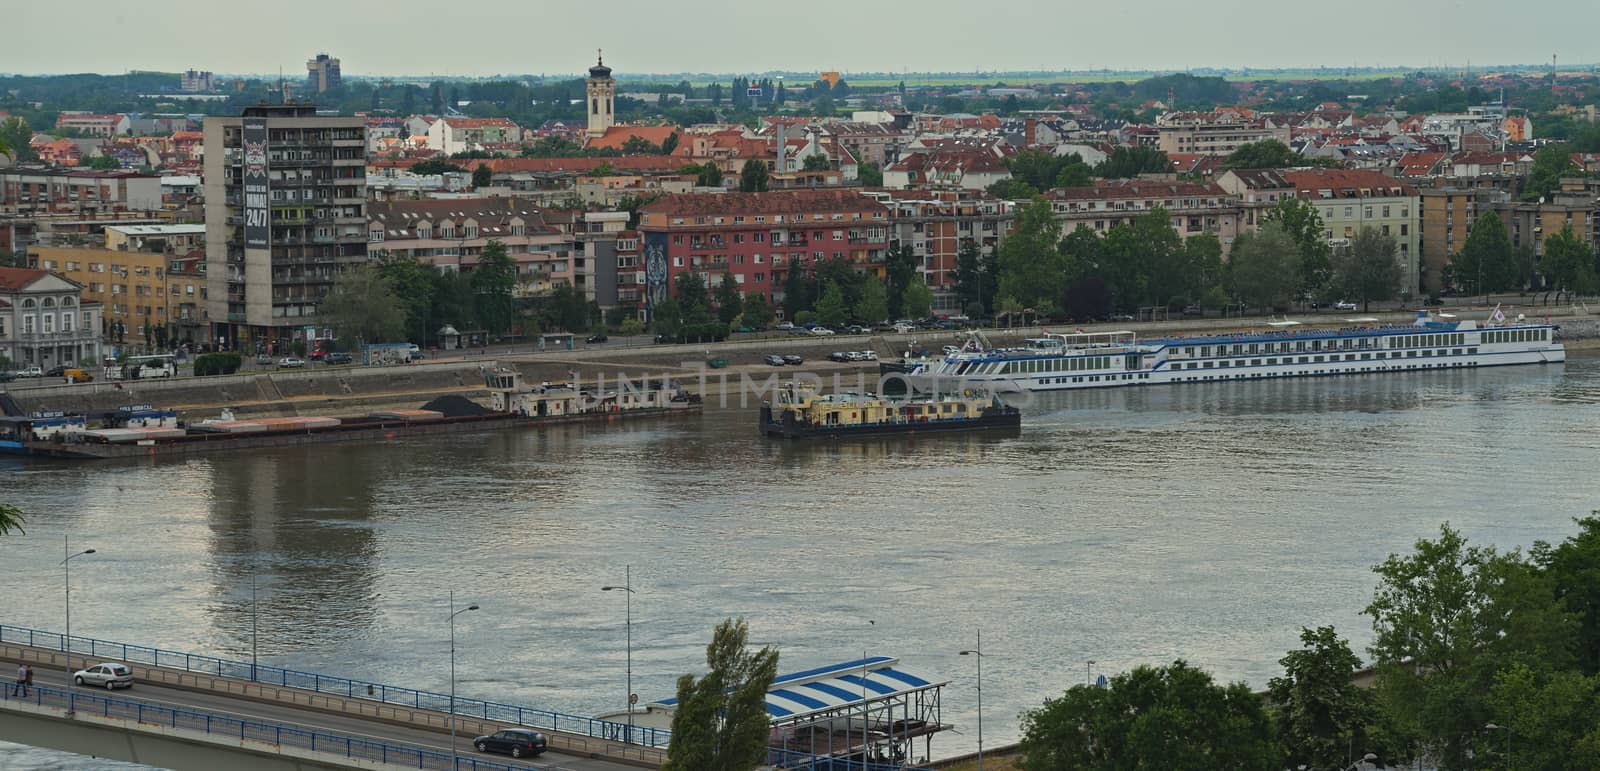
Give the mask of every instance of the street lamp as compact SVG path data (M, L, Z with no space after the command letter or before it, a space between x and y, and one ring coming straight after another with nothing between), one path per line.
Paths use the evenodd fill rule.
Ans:
M1092 666L1096 664L1096 660L1090 659L1086 661L1086 686L1093 686L1092 673Z
M959 655L966 656L970 655L976 657L977 665L978 747L977 760L978 771L982 771L983 765L983 737L982 706L982 691L981 668L983 655L981 651L981 628L977 633L977 646L973 649L959 651Z
M96 553L96 549L88 549L75 553L71 553L69 543L70 537L64 534L64 558L60 563L64 568L65 622L65 637L63 643L63 648L66 655L66 663L67 685L69 692L69 698L67 714L73 714L75 705L73 699L73 672L71 658L70 601L70 561L77 557Z
M1492 722L1484 726L1485 730L1504 730L1506 735L1506 767L1508 770L1512 768L1511 761L1511 746L1512 734L1509 726L1500 726Z
M626 653L626 695L625 704L627 712L628 735L624 742L631 742L633 723L633 708L634 696L631 686L631 597L635 593L631 586L631 565L626 565L625 570L625 584L620 586L614 585L601 586L601 591L624 591L625 601Z
M257 570L252 566L252 594L251 613L252 635L252 646L251 681L257 681L258 652L258 595L257 591L258 577Z
M455 641L454 624L456 616L464 612L480 610L476 603L458 611L454 609L452 589L449 596L449 607L450 611L448 619L450 632L450 690L449 719L451 727L451 747L452 769L458 767L457 746L457 723L455 705Z

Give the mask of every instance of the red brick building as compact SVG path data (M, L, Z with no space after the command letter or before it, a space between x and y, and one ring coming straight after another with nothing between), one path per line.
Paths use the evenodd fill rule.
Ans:
M710 288L721 284L723 274L731 274L744 295L763 293L776 303L782 300L783 279L791 260L808 265L837 258L848 259L860 269L882 276L889 233L887 208L857 191L844 189L777 190L763 193L687 193L666 196L642 208L639 230L643 238L647 291L652 302L665 298L679 275L688 272L700 274Z

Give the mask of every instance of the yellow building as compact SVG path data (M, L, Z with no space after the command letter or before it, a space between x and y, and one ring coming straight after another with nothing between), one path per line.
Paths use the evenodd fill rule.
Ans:
M203 342L209 335L201 328L206 322L206 278L200 267L204 262L168 253L113 250L100 248L34 246L29 249L30 263L39 268L53 271L81 285L83 302L96 301L102 303L102 334L113 341L119 339L117 333L120 323L123 340L143 339L145 326L155 327L173 325L189 328L178 332L177 339L192 338Z
M819 73L819 80L828 82L830 89L835 88L842 79L841 73L837 71L824 71Z

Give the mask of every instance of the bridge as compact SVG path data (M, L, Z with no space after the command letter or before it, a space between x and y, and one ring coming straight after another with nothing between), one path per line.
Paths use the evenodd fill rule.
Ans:
M223 767L266 771L411 768L468 771L633 771L661 766L670 734L659 728L457 696L452 715L450 696L409 688L110 641L0 624L0 740L185 771ZM530 727L546 735L550 751L527 762L474 752L472 738L507 727ZM767 761L776 768L812 771L899 771L902 766L843 759L774 747ZM133 670L135 687L118 692L69 684L70 672L101 661L123 662ZM19 661L35 666L35 685L26 696L14 693L10 676ZM458 733L458 752L452 753L450 738L452 716Z

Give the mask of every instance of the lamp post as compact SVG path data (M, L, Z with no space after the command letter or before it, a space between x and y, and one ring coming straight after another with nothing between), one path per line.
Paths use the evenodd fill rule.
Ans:
M1092 668L1097 662L1096 660L1090 659L1086 661L1086 686L1093 686L1092 673Z
M631 587L631 565L625 565L625 585L609 585L601 587L601 591L624 591L625 603L626 654L626 692L625 705L627 713L627 736L624 742L631 742L633 723L633 707L634 697L631 685L631 598L635 591Z
M70 552L70 536L64 535L64 558L60 563L64 569L64 594L65 636L63 642L63 648L66 655L66 664L67 684L69 695L67 714L74 714L73 675L71 656L70 599L70 561L77 557L96 553L96 549L88 549L75 553Z
M977 643L974 649L960 651L959 655L966 656L970 655L976 657L977 667L978 744L977 763L978 771L982 771L983 765L983 737L982 704L982 685L981 674L982 670L981 629L977 631Z
M450 688L449 717L451 728L451 749L452 771L458 766L457 745L457 723L455 705L455 642L454 623L456 616L469 611L475 611L479 609L478 605L474 604L460 610L454 610L453 589L449 596L449 607L450 611L448 619L450 632Z
M251 613L252 635L252 646L251 681L257 681L258 651L258 574L256 569L252 566L252 596Z
M1508 770L1512 768L1511 761L1511 742L1512 738L1510 726L1501 726L1492 722L1485 725L1484 728L1491 731L1500 730L1504 730L1506 735L1506 767Z

